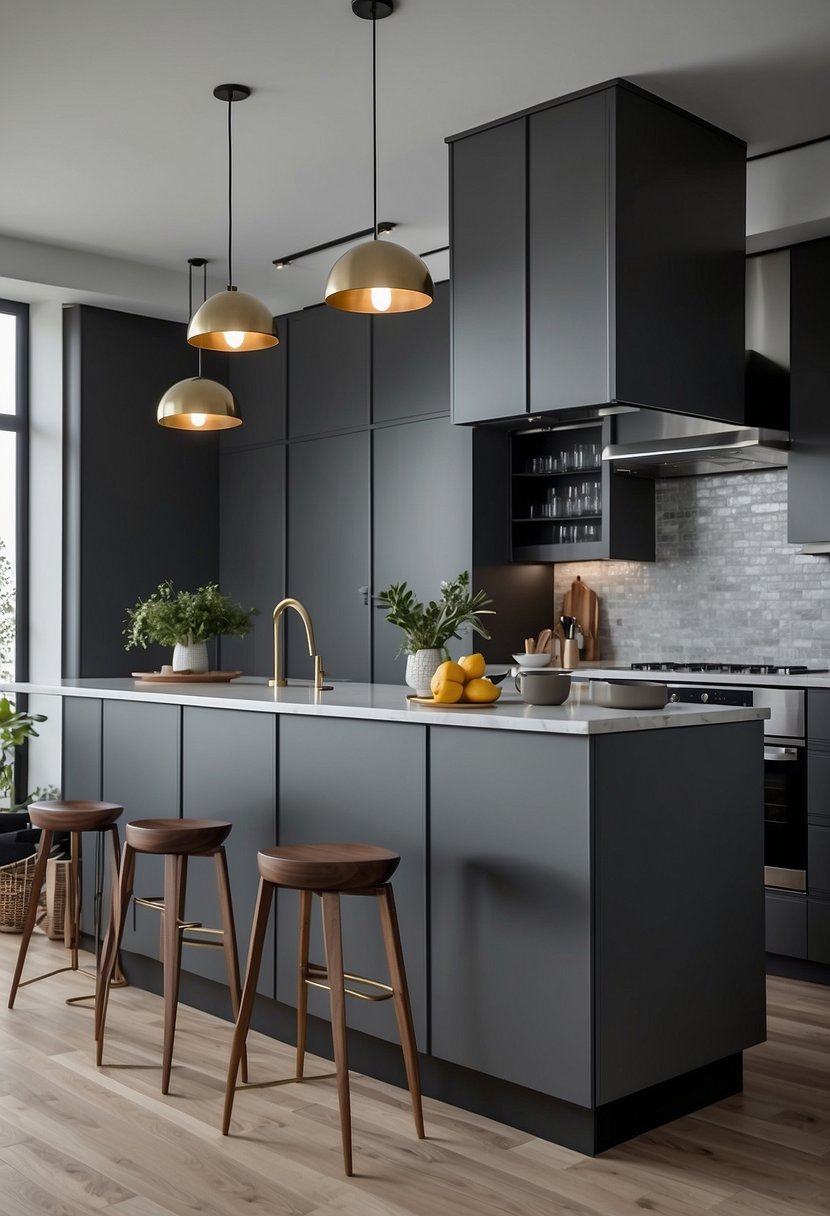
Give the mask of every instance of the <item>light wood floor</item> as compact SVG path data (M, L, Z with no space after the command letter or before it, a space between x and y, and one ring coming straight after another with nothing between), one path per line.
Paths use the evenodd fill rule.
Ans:
M424 1101L428 1140L416 1141L405 1092L355 1074L352 1079L356 1177L342 1175L336 1098L330 1063L311 1058L309 1071L329 1077L238 1093L231 1138L218 1133L230 1025L192 1010L181 1009L170 1097L159 1095L162 1000L131 988L112 994L104 1069L95 1069L90 1010L62 1003L90 986L82 976L59 976L21 990L14 1012L4 1008L19 937L0 933L0 1215L7 1216L106 1214L110 1216L239 1216L240 1212L276 1216L555 1216L641 1216L644 1211L674 1216L810 1216L830 1213L830 989L776 979L769 980L769 1042L747 1053L745 1093L592 1159L432 1100ZM292 1074L293 1051L254 1033L249 1046L252 1078ZM61 965L62 946L34 938L27 967Z

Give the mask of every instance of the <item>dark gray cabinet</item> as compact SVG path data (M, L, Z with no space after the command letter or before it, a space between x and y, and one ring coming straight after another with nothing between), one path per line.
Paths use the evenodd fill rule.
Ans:
M830 362L827 335L830 324L830 300L826 291L830 266L830 238L792 246L791 252L791 335L790 427L791 443L788 474L788 542L794 543L830 544L830 429L826 401Z
M801 895L767 890L765 896L765 948L768 953L803 959L807 959L807 900Z
M347 313L321 305L291 315L288 320L288 340L291 346L288 373L288 435L292 439L366 426L369 420L370 384L370 318Z
M372 419L376 424L428 415L450 414L450 371L449 282L436 283L433 305L413 313L374 317L372 325Z
M472 493L472 433L454 426L444 417L373 430L373 552L375 593L403 580L424 600L438 598L441 580L455 577L460 571L471 568L472 532L470 505ZM395 657L402 639L401 631L385 621L383 612L375 608L373 637L374 681L382 683L404 683L405 656Z
M745 144L625 81L612 81L450 140L453 357L453 421L468 424L617 402L738 422L743 420Z
M335 679L369 680L369 616L360 589L369 585L369 431L364 431L289 445L288 569L286 593L300 600L311 614L316 644L323 657L325 669ZM287 613L287 673L295 678L311 678L313 673L304 630L295 612Z
M63 757L62 786L63 797L67 799L101 800L102 764L102 728L103 702L97 698L68 698L62 698L62 753ZM89 835L82 838L82 930L90 935L94 930L94 910L95 838ZM116 824L123 841L124 819ZM104 906L109 907L109 898Z
M180 744L181 708L175 705L108 700L103 704L102 765L102 798L125 806L124 820L151 818L174 818L180 815L181 748ZM123 950L159 959L160 955L160 921L158 912L134 905L128 913L123 940ZM134 892L141 897L161 897L163 893L163 860L159 857L144 855L137 858Z
M830 963L830 690L809 690L807 694L807 876L808 897L806 903L807 933L807 958L811 961L825 964Z
M225 843L239 950L243 968L258 885L256 852L276 843L276 715L191 707L183 710L182 757L182 803L184 817L231 820L233 828ZM188 861L187 917L211 927L220 927L213 859L193 858ZM182 965L185 970L225 983L227 975L223 951L218 949L183 949ZM274 940L272 924L265 943L257 990L268 996L274 996Z
M286 484L286 446L282 444L267 445L223 453L220 459L221 491L220 534L220 579L222 590L247 607L257 607L258 615L253 618L253 628L245 638L224 637L220 640L221 668L264 676L273 673L273 649L272 610L285 593L284 503Z
M432 991L432 1053L438 1057L587 1107L592 1104L591 853L587 750L586 740L442 727L430 731ZM513 807L521 807L521 831L517 831ZM479 791L487 789L483 806ZM544 1053L533 1047L543 1041Z
M265 351L248 352L237 357L226 356L228 384L237 400L244 425L220 432L220 451L225 452L258 444L278 442L286 438L287 402L287 318L279 318L280 344Z
M450 143L450 205L452 376L452 410L454 423L472 423L524 414L526 410L526 121L518 119Z
M351 840L381 845L400 853L401 862L393 880L418 1048L426 1051L426 792L425 787L426 727L407 724L283 716L280 721L279 839L282 844ZM346 970L385 981L388 974L374 899L345 896L341 899ZM279 892L277 922L277 1000L296 1006L297 911L298 899L296 892ZM348 1025L397 1044L398 1034L390 1001L377 1004L354 999L347 1002ZM319 963L323 958L319 905L314 909L311 960ZM309 990L309 1011L328 1019L328 994Z

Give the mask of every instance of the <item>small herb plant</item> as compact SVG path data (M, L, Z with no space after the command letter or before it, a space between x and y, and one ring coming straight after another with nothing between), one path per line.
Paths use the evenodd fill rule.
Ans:
M123 632L126 639L125 649L146 648L151 641L165 646L186 645L203 642L220 635L246 636L252 626L251 617L257 609L246 609L221 593L217 583L208 583L192 592L182 591L174 593L172 583L165 580L146 600L139 600L132 609L128 609Z
M417 600L405 582L391 585L377 597L381 605L389 609L386 620L402 629L405 638L398 653L414 653L422 649L444 648L450 638L458 638L460 628L469 627L486 639L490 634L480 620L481 615L494 614L494 610L486 606L493 602L483 590L471 595L469 572L465 571L451 581L441 581L441 599L424 604Z
M9 806L4 810L19 811L43 795L44 791L36 790L19 804L14 802L14 762L15 752L29 737L37 737L38 733L35 729L35 723L46 721L45 715L29 713L17 710L4 695L0 700L0 746L2 750L0 761L0 795L4 802L8 798ZM47 796L52 796L52 790L45 792Z

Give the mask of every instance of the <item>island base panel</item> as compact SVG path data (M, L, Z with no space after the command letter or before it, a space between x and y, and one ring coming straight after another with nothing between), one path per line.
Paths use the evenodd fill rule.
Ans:
M743 1075L742 1054L738 1053L624 1098L593 1108L583 1107L420 1053L421 1088L424 1095L481 1115L593 1157L625 1141L741 1091ZM378 1039L357 1030L348 1029L349 1068L406 1090L406 1079L399 1044ZM223 985L192 973L181 972L180 1002L232 1022L228 989ZM285 1044L296 1045L296 1010L258 994L250 1027ZM130 984L161 996L164 989L161 963L145 956L124 954L122 962ZM307 1052L327 1060L333 1059L330 1024L309 1014ZM250 1076L253 1083L277 1078L276 1066L274 1074ZM429 1110L425 1114L427 1140L431 1135ZM91 938L85 938L84 946L91 947ZM117 1004L118 992L110 999Z

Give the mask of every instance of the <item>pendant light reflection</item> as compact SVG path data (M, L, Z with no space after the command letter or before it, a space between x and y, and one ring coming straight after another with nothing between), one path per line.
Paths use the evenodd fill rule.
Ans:
M157 423L168 428L190 431L207 431L227 429L241 425L242 419L236 400L228 388L217 381L202 377L202 349L198 353L198 375L180 381L171 386L161 399L157 408ZM188 260L188 314L192 314L192 275L194 266L203 268L203 297L206 296L206 259L192 258Z
M379 240L377 212L377 21L390 15L393 10L393 0L352 0L354 15L372 21L373 85L372 114L373 162L373 237L371 241L356 246L341 256L332 268L325 289L325 304L345 311L366 314L380 314L413 311L426 307L432 303L434 288L428 267L417 255L392 241Z
M232 255L233 218L232 203L232 105L249 97L251 91L246 85L226 84L214 88L214 96L228 104L228 287L205 301L192 319L188 331L188 342L200 348L226 352L242 352L266 349L277 345L279 341L275 321L268 307L251 295L239 291L233 284Z

